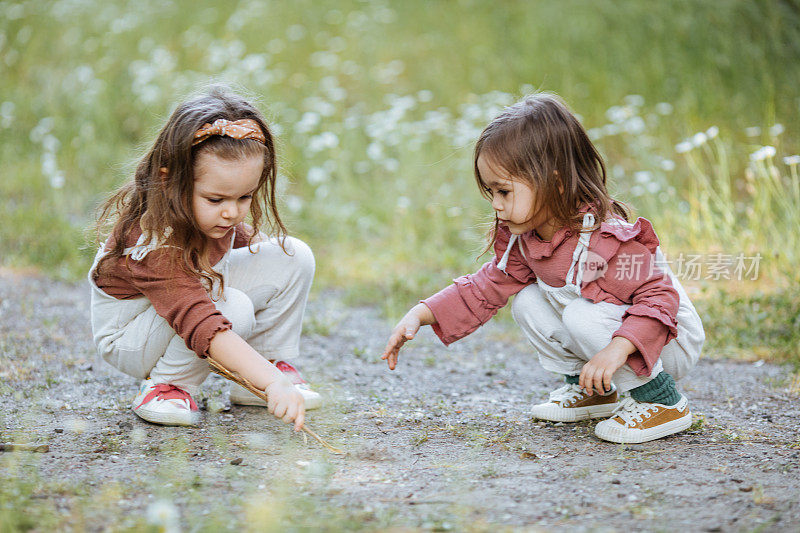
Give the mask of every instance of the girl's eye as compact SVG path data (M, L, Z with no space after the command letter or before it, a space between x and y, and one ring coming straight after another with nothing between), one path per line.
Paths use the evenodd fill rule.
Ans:
M500 194L501 196L505 196L511 191L504 190L498 190L498 194Z
M221 202L222 200L218 198L209 198L208 201L213 204L217 204Z
M252 198L252 195L245 195L241 197L240 200L244 201L248 200Z

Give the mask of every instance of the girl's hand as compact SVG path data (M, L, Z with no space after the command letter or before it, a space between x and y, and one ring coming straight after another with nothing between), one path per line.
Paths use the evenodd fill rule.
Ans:
M637 349L632 342L623 337L614 337L609 345L595 355L584 365L579 378L579 386L585 390L587 395L591 396L594 390L599 391L610 391L612 376L618 369L626 363L628 356Z
M429 308L425 304L421 303L411 309L398 323L393 330L382 355L381 359L386 360L390 370L394 370L396 366L400 349L406 341L413 339L421 326L435 324L436 320Z
M268 399L268 409L270 413L287 423L294 422L294 430L299 431L302 427L304 423L305 411L304 400L301 394L294 386L288 378L283 377L274 381L266 387L266 392Z

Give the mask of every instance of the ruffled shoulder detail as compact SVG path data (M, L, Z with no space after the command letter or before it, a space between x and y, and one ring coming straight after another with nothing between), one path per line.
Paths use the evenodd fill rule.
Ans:
M602 223L599 230L601 236L613 238L621 242L626 242L634 240L645 246L651 253L655 253L656 249L659 245L659 240L652 226L651 222L644 218L639 217L634 223L630 223L621 219L616 218L610 219Z

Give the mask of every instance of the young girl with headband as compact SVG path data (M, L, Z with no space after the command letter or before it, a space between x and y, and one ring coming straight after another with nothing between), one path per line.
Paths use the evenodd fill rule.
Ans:
M685 376L698 360L704 340L703 326L685 291L670 270L659 249L659 241L649 221L641 218L630 224L625 207L608 196L604 163L580 123L556 95L542 93L529 96L504 111L483 130L474 151L474 172L480 192L489 200L497 216L491 242L496 256L476 273L455 279L453 284L415 306L402 318L392 332L382 356L394 370L400 348L416 334L421 325L430 325L445 345L461 339L489 320L514 295L512 315L532 344L544 369L564 375L567 383L550 394L549 401L533 406L532 414L539 419L568 422L596 418L609 418L596 424L595 435L611 442L636 443L660 438L687 429L692 421L687 399L676 390L675 381ZM631 393L619 402L618 393Z
M302 320L315 266L311 250L300 240L288 236L277 211L275 194L277 170L273 138L261 112L239 96L216 86L209 93L178 105L149 151L138 165L133 180L122 187L104 204L97 226L113 222L110 236L98 252L90 272L92 325L95 344L106 361L125 373L143 380L132 406L134 413L148 422L167 425L196 425L200 414L193 398L210 371L206 358L212 358L268 393L269 405L237 384L231 387L231 401L235 404L268 406L269 412L300 429L306 410L320 405L320 395L310 389L296 369L282 359L298 356Z

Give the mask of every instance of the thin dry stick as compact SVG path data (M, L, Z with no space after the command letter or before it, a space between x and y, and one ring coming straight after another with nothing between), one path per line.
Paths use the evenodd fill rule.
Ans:
M238 374L231 371L226 368L218 362L209 357L207 360L212 371L244 387L257 396L266 402L268 399L266 392L257 388L249 381ZM304 423L302 430L320 443L321 445L332 453L342 455L347 453L334 447L328 443L312 430Z

